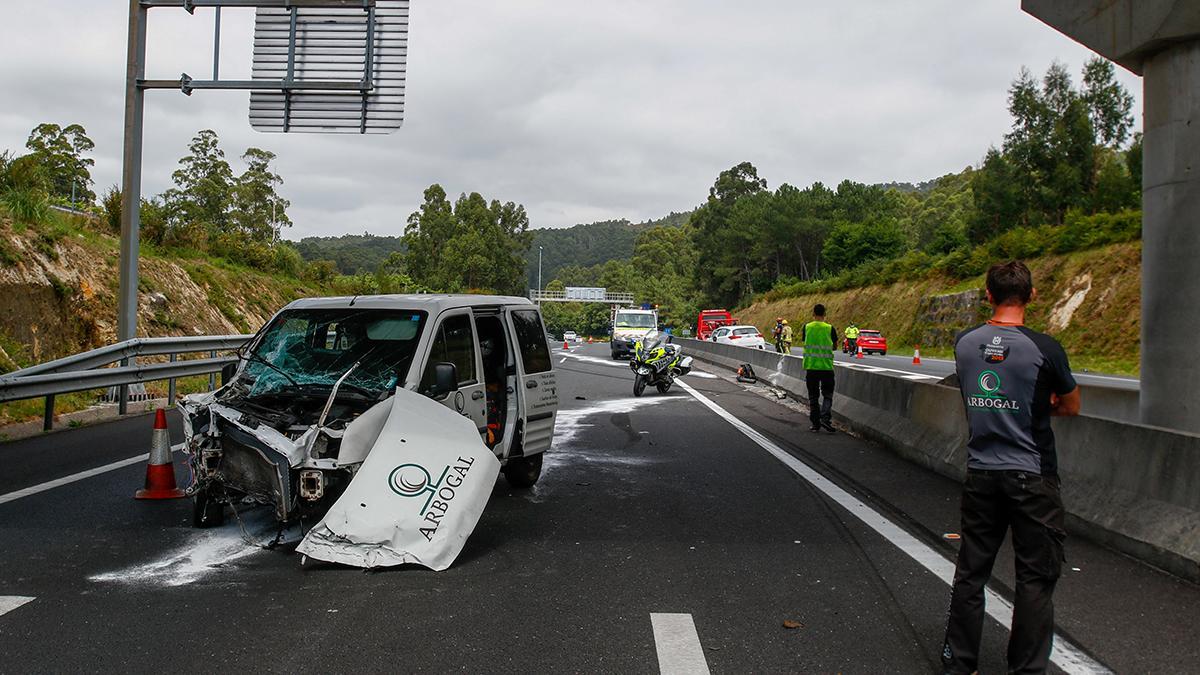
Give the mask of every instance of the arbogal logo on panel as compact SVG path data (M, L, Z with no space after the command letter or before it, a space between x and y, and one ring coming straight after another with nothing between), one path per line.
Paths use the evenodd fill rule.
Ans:
M474 457L459 457L454 464L444 466L436 482L432 478L432 473L422 465L409 463L400 465L393 469L388 478L388 483L391 490L401 497L423 499L419 512L424 518L419 529L422 535L431 540L465 480L474 462Z

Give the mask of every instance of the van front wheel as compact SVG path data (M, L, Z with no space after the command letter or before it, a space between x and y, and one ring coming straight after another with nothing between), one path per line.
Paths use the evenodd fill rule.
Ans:
M534 486L540 477L543 463L543 452L529 457L521 457L509 459L503 470L506 479L511 486L517 488L529 488Z

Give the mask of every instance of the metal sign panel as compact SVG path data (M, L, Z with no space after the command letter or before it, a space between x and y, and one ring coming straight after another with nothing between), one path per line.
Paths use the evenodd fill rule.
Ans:
M588 300L603 301L606 297L606 289L601 287L565 287L566 298L570 300Z
M328 132L385 134L395 132L402 124L406 70L409 0L378 0L356 8L257 8L256 13L253 66L253 79L282 81L283 91L252 91L249 116L252 128L266 132Z

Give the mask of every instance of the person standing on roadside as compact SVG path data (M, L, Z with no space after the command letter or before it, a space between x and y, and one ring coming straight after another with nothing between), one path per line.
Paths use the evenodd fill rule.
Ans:
M793 330L788 321L785 318L782 322L782 330L780 338L780 347L779 351L784 354L790 354L793 341Z
M991 266L986 277L987 296L995 311L989 322L958 334L955 347L956 367L969 427L968 468L961 499L961 537L941 659L946 673L972 673L977 669L985 611L984 592L998 551L1011 527L1015 561L1015 599L1007 659L1009 673L1044 673L1048 669L1054 630L1052 597L1064 558L1064 518L1051 416L1074 416L1080 411L1080 395L1065 352L1055 339L1024 326L1026 307L1036 296L1029 269L1019 261Z
M857 341L860 331L855 324L852 323L845 329L844 334L847 341L848 353L855 353L857 350Z
M783 317L778 317L772 331L772 341L778 353L782 353L783 351L781 344L783 331L783 324L784 320Z
M822 428L831 433L836 431L832 425L832 400L835 382L833 367L834 349L836 342L836 331L833 326L825 321L826 310L823 304L816 304L813 310L813 320L802 327L801 340L804 346L803 363L806 375L811 426L810 431L819 432Z

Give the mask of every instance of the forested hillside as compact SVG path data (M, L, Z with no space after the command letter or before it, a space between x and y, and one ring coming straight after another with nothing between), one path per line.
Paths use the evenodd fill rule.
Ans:
M566 228L549 228L533 230L530 261L528 267L528 286L536 289L538 280L538 263L537 254L540 247L542 256L542 276L543 284L558 277L562 268L579 267L584 268L602 264L611 260L628 260L633 256L636 238L640 232L659 226L681 227L690 216L690 212L672 213L664 218L634 224L626 220L603 221L589 224L581 224Z
M402 238L394 236L381 236L365 233L361 235L346 234L341 236L319 237L306 237L293 244L307 262L328 260L333 262L340 273L350 275L373 273L381 267L392 253L404 251Z

